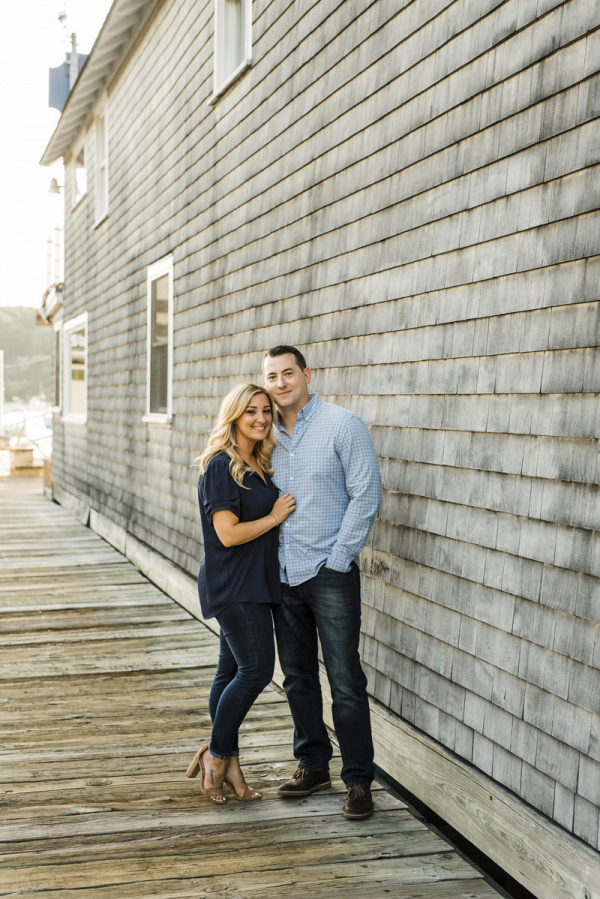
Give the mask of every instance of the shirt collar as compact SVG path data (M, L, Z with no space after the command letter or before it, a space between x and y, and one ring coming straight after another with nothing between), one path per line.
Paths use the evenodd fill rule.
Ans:
M323 402L318 394L314 393L315 394L309 394L309 401L305 406L301 408L298 414L297 422L303 420L308 422L317 411ZM277 428L287 433L280 414L278 411L277 418Z

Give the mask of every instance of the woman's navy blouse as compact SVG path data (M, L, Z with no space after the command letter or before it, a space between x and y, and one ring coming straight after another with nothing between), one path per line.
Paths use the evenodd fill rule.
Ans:
M279 603L282 599L278 560L278 527L274 528L250 542L226 548L219 539L212 523L212 515L219 510L230 510L243 522L259 519L269 514L280 492L265 473L266 484L259 475L253 472L245 475L243 488L236 483L229 471L230 458L223 452L211 459L198 483L198 494L205 553L198 577L198 587L202 613L205 618L215 617L229 604L234 602Z

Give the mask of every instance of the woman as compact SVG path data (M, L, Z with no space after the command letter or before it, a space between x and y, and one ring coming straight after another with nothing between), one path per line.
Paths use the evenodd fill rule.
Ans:
M245 801L259 799L261 795L247 786L239 762L238 729L254 701L272 679L275 659L271 605L282 601L277 557L279 525L295 510L294 498L287 492L281 496L271 480L270 457L275 441L272 431L274 409L270 398L261 387L251 384L243 384L233 389L224 399L207 447L198 459L200 473L198 492L205 553L198 579L201 609L204 618L216 617L220 627L220 650L216 673L209 699L209 709L213 726L211 741L200 748L187 771L187 777L195 777L201 770L204 794L217 804L224 804L223 783L227 782L236 798Z

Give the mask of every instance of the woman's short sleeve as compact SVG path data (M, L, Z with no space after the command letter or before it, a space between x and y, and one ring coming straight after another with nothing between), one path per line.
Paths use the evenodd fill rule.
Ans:
M202 500L209 522L215 512L221 510L229 510L239 517L240 513L240 503L239 488L229 471L229 457L215 457L210 461L202 478L201 493Z

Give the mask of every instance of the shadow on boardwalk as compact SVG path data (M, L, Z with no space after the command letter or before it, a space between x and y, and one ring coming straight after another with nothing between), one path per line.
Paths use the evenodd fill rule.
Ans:
M0 769L3 792L0 829L0 896L84 897L126 899L133 897L249 897L392 897L418 899L486 899L499 895L482 875L408 810L404 803L380 786L375 789L377 813L365 822L350 822L342 817L343 785L334 779L335 789L291 804L275 797L276 785L296 768L291 756L292 727L285 699L274 686L264 692L243 726L242 751L249 782L263 790L264 800L251 806L232 801L218 810L200 795L200 784L183 775L194 750L209 734L207 699L217 654L217 637L162 593L112 547L42 495L39 480L0 480L0 705L3 724Z

